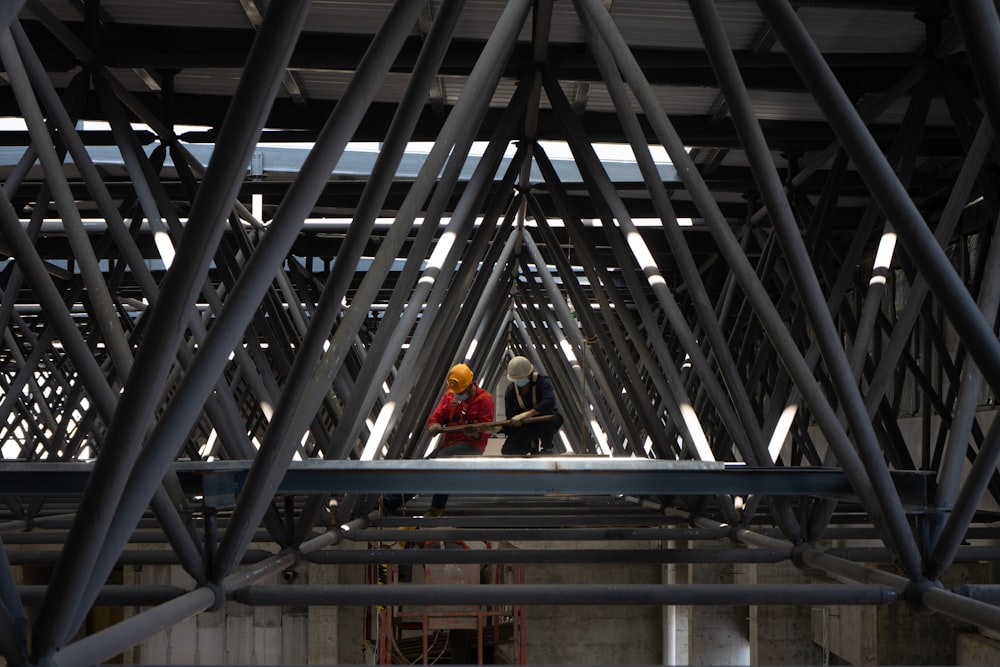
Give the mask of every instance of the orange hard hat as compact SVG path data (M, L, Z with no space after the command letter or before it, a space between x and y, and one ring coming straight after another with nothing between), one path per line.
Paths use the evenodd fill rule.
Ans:
M465 391L473 381L473 373L469 366L463 363L452 366L448 376L447 383L448 389L454 393L461 393Z

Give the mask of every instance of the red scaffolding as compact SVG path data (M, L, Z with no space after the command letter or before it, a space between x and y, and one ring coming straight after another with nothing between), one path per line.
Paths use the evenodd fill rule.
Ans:
M439 662L456 662L482 664L526 664L526 635L524 607L515 605L413 606L390 605L365 608L366 658L370 664L433 664ZM524 566L434 563L410 567L386 564L368 566L366 576L367 584L404 585L422 580L425 585L450 584L524 584ZM446 545L437 543L416 548L471 548L466 544Z

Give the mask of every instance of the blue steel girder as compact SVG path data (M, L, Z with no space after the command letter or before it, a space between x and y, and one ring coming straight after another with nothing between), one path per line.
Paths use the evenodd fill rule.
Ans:
M819 496L850 500L855 496L844 473L838 468L753 467L719 462L650 460L626 458L566 456L550 458L524 459L478 457L441 460L313 460L292 462L276 491L276 495L298 495L360 493L425 493L523 495L545 494L690 496L719 495ZM88 463L34 463L2 462L0 466L0 494L16 496L73 496L81 494L93 467ZM215 495L228 484L237 495L250 471L251 461L220 461L212 462L178 462L172 466L186 492L193 495ZM933 475L923 471L894 471L893 478L899 496L910 510L919 512L930 505Z

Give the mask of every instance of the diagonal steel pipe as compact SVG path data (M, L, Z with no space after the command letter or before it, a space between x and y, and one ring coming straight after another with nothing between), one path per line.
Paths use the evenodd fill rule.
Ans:
M622 392L614 391L614 387L623 383L627 386L639 381L636 377L630 378L623 361L614 351L616 344L613 337L596 324L596 317L590 309L584 308L577 313L584 330L595 331L607 352L600 359L600 367L605 370L594 375L601 386L603 395L614 398L609 402L614 406L635 455L644 455L642 434L638 427L643 426L648 437L663 448L662 431L645 398L639 398L633 408L640 418L638 425L629 416L629 407ZM534 290L547 296L554 310L557 321L572 322L573 316L548 267L548 262L530 234L524 232L524 247L528 257L534 264L539 283ZM573 303L586 303L578 282L572 279L572 271L563 275L563 286ZM572 345L584 354L593 349L585 341L580 329L571 326L564 328ZM555 262L557 271L568 267ZM618 342L624 344L623 340L619 337Z
M304 555L319 551L342 540L342 532L335 530L329 530L302 544L299 550L287 549L259 562L247 566L230 574L218 584L197 587L163 604L141 612L118 623L67 645L48 661L51 667L74 667L99 664L161 631L165 626L172 625L205 611L220 607L232 593L296 565ZM364 527L367 521L364 517L343 525L342 531Z
M189 404L182 422L190 423L192 410L196 410L199 398L217 377L227 356L223 351L231 349L239 339L256 306L257 296L269 285L275 269L282 261L329 176L378 89L373 83L384 76L416 19L419 9L405 2L397 2L390 11L372 46L366 54L345 94L330 116L292 187L272 221L265 238L252 256L204 345L198 358L201 363L189 373L182 386L187 389L193 372L203 376L202 381L190 387L184 398ZM242 494L237 503L240 513L248 511L259 519L270 502L270 496L257 491L267 483L268 474L258 465L246 495ZM224 567L232 567L244 530L225 534L212 576L225 576ZM273 447L263 454L265 460L274 455ZM169 413L178 403L176 399L168 408ZM208 354L217 348L218 354Z
M525 292L523 322L530 324L523 329L536 347L543 348L547 345L569 345L574 351L578 350L584 386L596 385L599 389L592 403L584 403L583 410L585 414L589 412L592 405L604 407L602 426L616 455L644 457L643 438L629 414L628 407L617 386L604 358L585 342L582 331L575 327L560 327L560 323L574 321L568 305L562 298L551 302L551 308L541 307L546 301L545 294L557 291L542 258L523 255L519 257L524 274L530 278L519 285ZM535 322L546 322L546 327L529 326ZM530 272L529 261L535 264L535 272ZM546 336L556 341L546 340ZM539 277L535 280L533 273Z
M87 290L88 297L95 314L95 320L106 344L119 381L123 382L132 368L132 355L93 247L84 228L80 212L76 205L60 158L48 132L39 102L36 96L22 58L11 31L5 31L0 36L0 57L28 129L57 209L63 221L63 225Z
M158 392L147 391L150 386L160 387L174 360L174 353L186 330L191 302L205 278L213 249L217 246L223 228L215 222L223 218L235 198L256 137L263 126L296 40L290 38L300 32L310 3L306 0L272 4L248 57L246 73L241 80L224 123L202 189L192 207L189 224L178 249L178 259L165 277L157 307L149 312L148 335L135 358L135 362L108 431L108 443L96 463L91 485L81 500L81 514L89 517L87 524L76 524L68 537L65 552L74 557L61 559L55 568L50 588L33 634L33 655L38 659L52 655L76 630L70 626L80 607L90 606L82 599L85 586L95 572L100 553L109 546L104 536L111 524L132 469L139 455L143 436L159 400Z
M857 449L863 461L904 569L915 579L921 576L920 554L892 481L848 358L824 297L784 189L746 89L739 72L721 22L712 3L690 3L735 123L784 254L784 258L790 268L817 341L854 437Z
M374 395L394 358L388 351L401 348L411 329L410 346L402 361L388 401L377 416L375 431L362 458L373 458L388 438L388 423L395 420L398 408L411 393L417 379L417 368L427 363L425 342L431 335L440 303L449 299L464 300L466 291L461 285L453 285L452 280L460 263L460 272L472 279L478 260L476 254L466 254L465 243L475 223L475 212L481 208L518 120L523 112L524 94L519 94L512 102L457 205L419 279L413 282L401 275L396 293L405 295L407 306L397 313L391 304L385 316L391 318L393 327L380 327L360 376L372 379L365 390L358 389L348 402L347 418L338 425L334 435L343 442L336 458L346 458L348 448L356 441L362 420L372 411ZM433 229L450 188L444 187L436 193L428 210L429 221L423 222L426 228ZM524 152L522 147L501 183L508 192ZM456 171L464 161L466 150L458 152L458 160L449 160L448 171ZM409 259L425 257L418 235Z
M723 393L712 378L704 379L707 393L715 397L715 404L746 460L759 465L768 462L766 443L745 386L745 380L740 377L697 266L679 226L671 203L650 153L649 148L630 99L606 44L597 38L590 22L585 20L588 40L615 105L617 113L629 142L671 250L684 279L684 287L693 302L698 321L704 331L704 345L716 358L715 367L725 382L727 392ZM714 372L704 359L691 364L696 375ZM697 348L698 336L682 330L686 341L685 348L689 354L692 347ZM789 527L794 524L789 514ZM725 396L728 400L720 401Z
M305 395L311 397L323 392L341 371L345 358L346 341L353 338L362 325L364 309L370 306L405 240L420 208L425 202L455 146L471 144L471 135L479 124L472 121L483 116L490 98L481 91L495 88L512 47L514 37L523 25L530 3L522 0L507 5L477 61L459 99L449 115L397 214L396 218L382 242L376 257L355 293L352 307L347 310L312 377L310 386ZM322 499L314 499L299 521L298 534L306 534L318 514L324 510ZM314 401L310 398L300 402L295 408L291 430L297 432L310 414L315 412ZM345 443L341 448L347 448L351 444Z
M407 447L412 434L423 433L422 425L439 397L431 392L413 395L414 386L436 386L454 359L463 358L472 343L477 328L469 323L478 323L482 335L486 336L490 330L481 328L487 322L494 322L506 309L505 300L499 296L500 290L507 287L506 269L510 264L517 238L510 230L513 224L513 217L508 215L494 234L496 223L505 202L510 204L510 191L518 169L512 164L501 181L476 235L476 240L463 257L461 269L451 290L458 294L479 294L472 312L466 311L466 299L444 300L436 319L454 323L453 327L432 327L423 337L422 349L435 351L422 356L427 359L437 356L437 363L418 364L404 359L397 374L412 380L406 382L400 396L410 396L387 442L385 458L397 458L401 456L422 456L424 452ZM477 339L476 352L470 364L481 387L492 387L484 360L492 349ZM379 459L376 448L366 445L366 450ZM464 329L466 333L459 337L453 331ZM517 152L520 159L525 157L525 152ZM415 333L411 346L419 340ZM473 269L480 261L482 269ZM436 294L428 300L441 299Z
M703 215L729 265L752 305L764 328L805 398L829 444L836 449L838 458L863 504L890 541L903 527L888 522L881 511L879 501L868 483L866 470L822 389L791 338L786 326L754 272L706 185L686 151L683 143L655 98L643 73L608 12L598 0L576 0L577 8L587 12L602 38L608 43L617 64L640 104L658 137L677 167L678 172Z
M597 306L596 310L604 320L605 327L597 326L596 317L590 311L578 316L586 330L595 331L600 343L625 386L640 387L645 385L640 366L644 364L649 368L655 368L650 351L638 331L631 313L625 307L613 284L609 283L605 270L596 264L586 244L580 244L577 248ZM647 433L660 458L674 457L675 444L669 441L669 434L663 427L660 416L650 400L641 399L634 402L635 409L641 416ZM578 281L566 279L574 274L568 258L557 252L550 252L547 260L556 266L557 275L564 276L562 281L573 303L588 303ZM559 242L535 199L530 197L529 203L545 246L549 248L559 248ZM679 410L669 390L661 395L671 406L670 414L678 414ZM664 389L662 374L653 373L652 383L659 389ZM525 232L527 238L526 247L538 253L540 249ZM573 223L564 222L568 233ZM631 354L633 349L638 359Z
M973 73L978 84L986 116L994 128L1000 126L1000 78L995 64L1000 60L1000 20L996 4L987 0L967 0L963 2L951 2L951 9L959 28L968 56Z
M1000 342L987 322L911 199L888 164L883 154L804 28L787 0L758 0L758 5L779 36L794 65L811 91L871 190L872 194L895 224L905 249L923 274L991 386L1000 390ZM995 9L992 21L986 24L996 23Z

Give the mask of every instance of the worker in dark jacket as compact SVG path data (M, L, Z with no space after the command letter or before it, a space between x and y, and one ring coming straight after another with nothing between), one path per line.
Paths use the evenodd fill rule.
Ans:
M525 356L514 356L507 365L507 377L510 383L505 392L505 413L511 422L500 430L507 436L501 452L506 455L554 454L553 439L564 421L556 408L556 399L552 381L548 376L535 371L532 363ZM552 418L536 420L550 414Z

